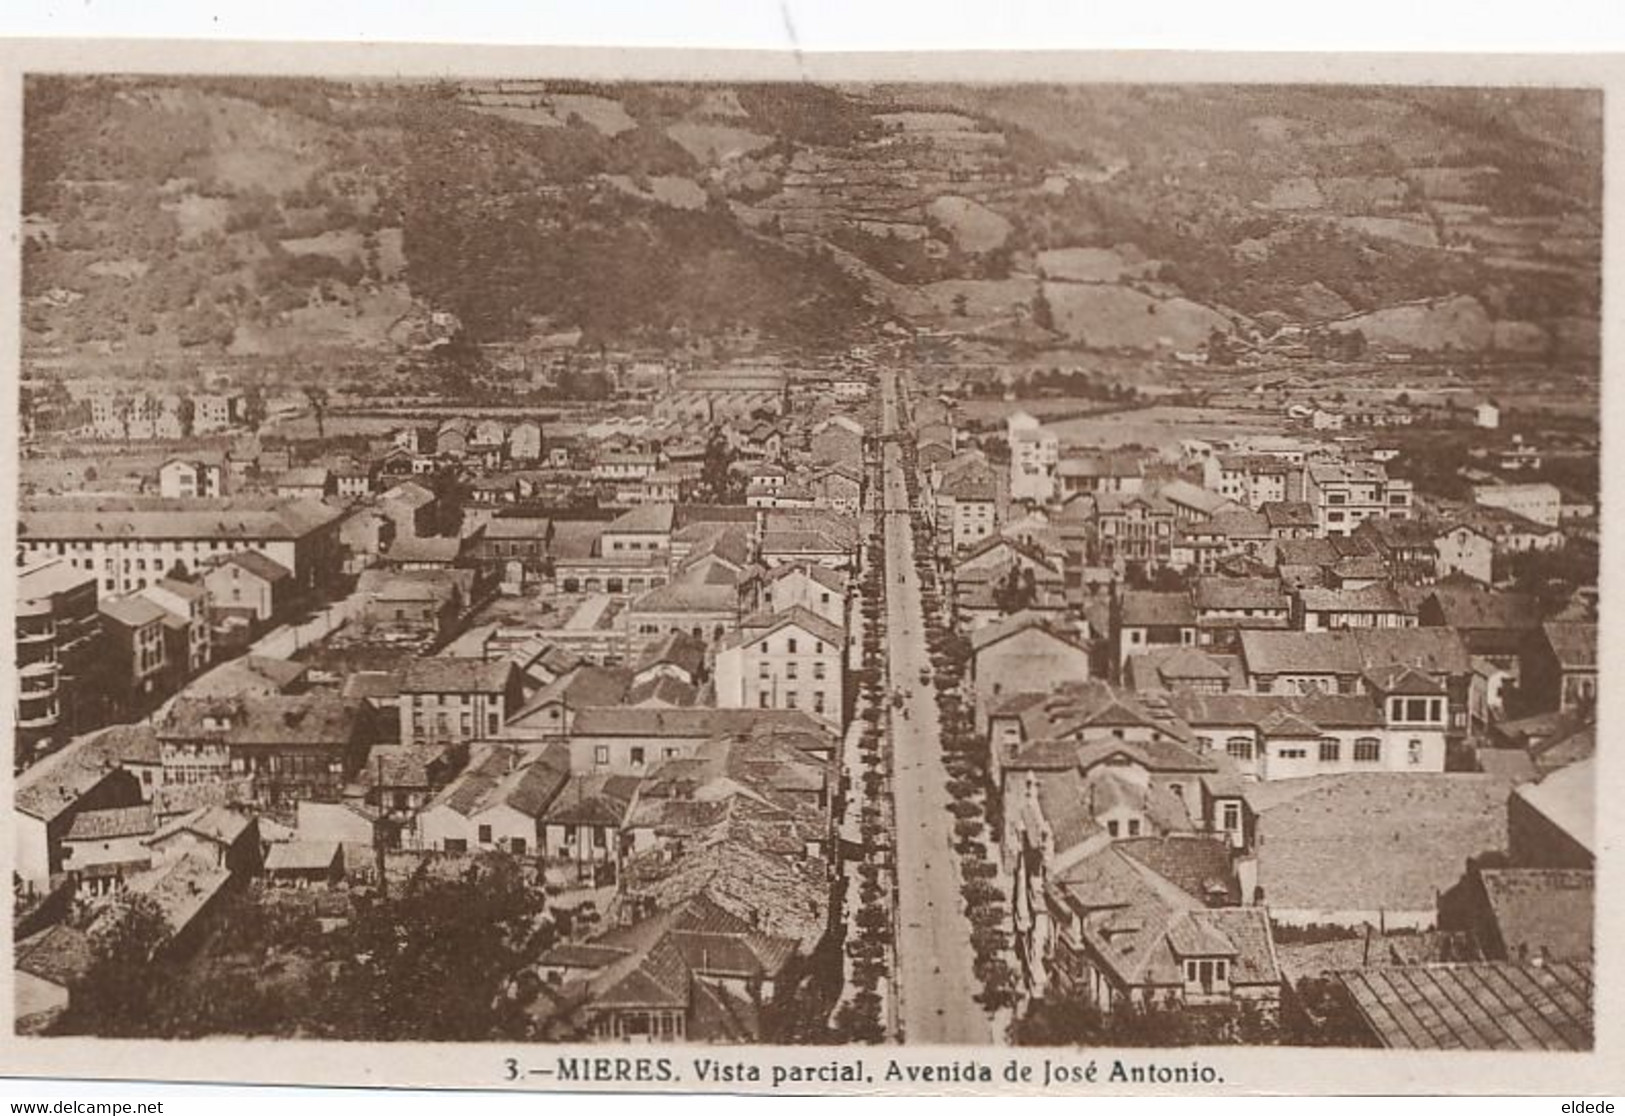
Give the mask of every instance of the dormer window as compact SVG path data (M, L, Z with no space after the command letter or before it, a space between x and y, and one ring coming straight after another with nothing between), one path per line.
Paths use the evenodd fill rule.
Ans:
M1185 959L1184 966L1187 991L1208 994L1225 991L1228 987L1228 960L1223 958L1201 959Z

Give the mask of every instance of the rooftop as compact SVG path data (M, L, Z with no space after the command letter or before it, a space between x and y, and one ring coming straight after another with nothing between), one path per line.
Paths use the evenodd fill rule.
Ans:
M1378 1041L1388 1048L1428 1050L1534 1050L1589 1051L1594 1043L1592 965L1588 962L1551 964L1484 962L1406 966L1344 972L1337 975Z
M315 500L275 497L182 498L90 496L26 496L19 513L19 539L62 540L192 539L260 541L296 540L337 522L344 512Z
M1258 879L1267 907L1322 911L1434 911L1438 894L1455 885L1468 858L1507 847L1505 803L1510 784L1494 776L1479 774L1422 774L1361 772L1246 785L1244 792L1257 817Z
M514 668L513 663L505 658L493 660L470 658L433 657L407 660L400 676L399 692L403 694L420 693L501 693L506 689Z

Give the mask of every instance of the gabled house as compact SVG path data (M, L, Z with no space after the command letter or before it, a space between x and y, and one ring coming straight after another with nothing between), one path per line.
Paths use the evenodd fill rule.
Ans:
M715 667L716 695L719 708L804 710L839 727L845 721L844 671L846 659L846 630L805 608L794 606L785 612L755 615L742 621L737 631L725 636L718 648Z
M1087 633L1052 622L1048 617L1025 610L971 632L971 659L968 673L974 693L978 731L986 731L990 706L1005 694L1025 691L1044 692L1070 682L1081 681L1090 677L1092 658L1086 643Z

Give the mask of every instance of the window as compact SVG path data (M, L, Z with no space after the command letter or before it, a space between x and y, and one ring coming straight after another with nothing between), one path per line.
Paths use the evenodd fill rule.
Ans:
M489 844L492 840L492 829L490 825L485 824L478 827L478 839L481 844Z
M1366 737L1355 740L1353 747L1353 758L1356 763L1373 763L1380 762L1381 756L1381 742L1377 738Z
M610 763L609 745L596 745L594 753L594 761L596 766L606 766Z
M826 664L822 661L814 662L813 677L817 680L822 680L826 678Z
M500 730L500 714L493 712L488 714L488 725L487 729L488 735L496 735Z
M1302 747L1282 747L1278 753L1278 757L1282 759L1304 759L1307 755L1307 749Z
M824 691L813 691L813 709L815 713L822 714L825 710L825 696Z
M632 765L637 766L643 765L645 761L645 748L641 746L633 746L630 750L630 761Z
M792 661L785 665L785 677L788 679L795 679L798 675L798 664Z
M1241 827L1241 811L1240 804L1236 802L1224 802L1222 809L1222 828L1227 832L1238 832Z
M1127 832L1129 837L1140 837L1141 825L1140 819L1135 818L1127 820Z
M787 690L785 693L785 709L794 709L798 708L798 696L796 690Z
M592 833L593 838L592 843L595 848L602 849L606 847L606 835L605 830L601 827L594 827Z
M765 689L759 692L759 708L764 709L770 708L770 693Z
M771 678L770 664L765 660L760 662L759 667L759 678L765 680Z
M1416 738L1409 739L1407 751L1408 763L1413 766L1417 766L1421 764L1423 759L1423 744L1421 740Z
M450 838L446 838L443 843L445 851L449 853L465 853L467 850L467 844L466 839Z
M792 654L798 653L798 642L796 638L792 637L787 639L787 653Z
M1334 738L1324 738L1319 743L1319 761L1325 763L1334 763L1339 761L1341 757L1341 742Z
M1226 743L1226 751L1228 755L1235 759L1243 761L1250 761L1253 757L1252 741L1249 737L1230 737Z
M1107 823L1107 829L1110 837L1115 838L1119 836L1119 822L1115 820L1109 820Z

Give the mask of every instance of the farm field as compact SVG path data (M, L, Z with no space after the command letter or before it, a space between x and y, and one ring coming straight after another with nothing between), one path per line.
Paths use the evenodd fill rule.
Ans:
M1062 448L1114 447L1135 444L1161 449L1175 447L1183 438L1220 439L1259 434L1278 434L1285 430L1285 422L1263 419L1257 414L1215 408L1151 407L1143 410L1064 420L1049 426L1059 437Z

